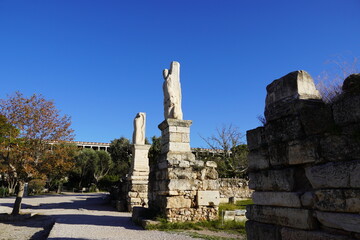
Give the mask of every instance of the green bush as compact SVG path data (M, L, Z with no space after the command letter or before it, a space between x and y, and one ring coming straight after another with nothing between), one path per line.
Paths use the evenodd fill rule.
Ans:
M5 197L9 195L9 191L8 188L4 187L0 187L0 197Z
M38 194L42 193L45 188L46 182L45 180L39 179L32 179L28 184L28 194Z
M100 180L99 180L98 184L98 188L103 191L110 191L111 187L116 186L117 186L120 179L120 176L116 175L107 175Z
M89 188L89 192L98 192L99 191L97 186L95 185L97 184L92 183Z

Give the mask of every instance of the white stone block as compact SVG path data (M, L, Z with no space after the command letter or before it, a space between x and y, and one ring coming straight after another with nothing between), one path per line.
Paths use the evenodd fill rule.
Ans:
M197 196L197 205L200 206L218 206L220 202L220 196L219 191L198 191Z
M191 206L191 199L184 198L183 196L171 196L173 197L168 197L166 198L167 202L166 208L190 208Z

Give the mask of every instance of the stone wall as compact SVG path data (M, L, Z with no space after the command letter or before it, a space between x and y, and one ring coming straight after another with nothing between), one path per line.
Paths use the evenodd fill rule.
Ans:
M250 152L248 156L249 166L250 188L255 190L253 197L254 205L248 206L246 227L249 240L259 239L294 240L314 239L319 240L325 239L330 240L360 239L360 75L351 75L344 81L342 94L331 104L324 103L314 85L312 78L305 71L296 71L276 80L267 87L265 114L266 122L265 126L254 129L247 132L247 139Z
M246 179L236 178L219 178L219 183L220 201L223 202L229 202L232 197L235 201L238 200L246 198L251 198L251 197L253 190L250 190L248 185L248 181Z
M171 222L195 221L206 220L212 220L218 218L219 190L218 174L216 170L217 166L215 162L209 161L205 163L203 161L195 159L195 155L190 151L190 126L192 122L188 120L167 119L158 126L162 132L162 140L161 155L155 164L150 167L149 184L149 209L164 217Z

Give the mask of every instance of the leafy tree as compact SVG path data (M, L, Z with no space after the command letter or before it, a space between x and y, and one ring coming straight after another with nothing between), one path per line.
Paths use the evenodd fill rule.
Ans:
M72 181L77 180L78 180L77 186L80 190L83 187L88 187L93 181L94 164L99 161L98 158L98 154L97 156L96 151L90 148L85 148L80 151L80 153L76 156L75 161L75 168L73 169L72 176Z
M241 140L244 136L239 130L238 128L232 125L224 125L220 128L216 128L216 134L206 138L202 137L209 147L217 152L211 159L206 159L215 161L218 165L217 169L220 177L245 177L247 169L247 152L248 154L247 146L243 144Z
M4 144L11 143L7 148L1 148L1 157L2 165L5 165L8 170L8 175L13 176L16 180L18 185L17 195L12 213L14 215L19 214L20 211L25 182L35 178L44 179L45 175L39 170L43 157L49 150L49 143L54 142L69 141L73 139L73 131L70 127L71 123L69 117L65 115L62 117L52 101L48 101L41 95L34 94L28 98L21 93L17 92L13 95L0 101L0 113L7 119L8 123L16 129L18 129L18 133L15 137L10 135L5 135L6 140Z
M89 187L92 183L96 187L99 181L108 174L113 164L111 159L110 154L104 151L96 151L90 148L86 148L81 150L79 154L75 158L75 167L72 172L71 179L72 182L77 182L77 186L80 190L83 187Z
M96 151L96 153L98 157L95 160L97 161L92 163L93 167L93 175L97 185L99 181L100 180L108 174L110 170L113 165L111 157L109 153L104 151Z
M125 138L126 137L120 137L122 138L111 140L110 146L108 150L111 156L113 163L113 167L110 172L111 175L117 175L121 177L126 176L126 174L128 174L131 162L132 156L132 146L129 139Z
M9 123L7 119L4 115L0 115L0 173L2 173L2 180L6 180L9 194L13 194L15 190L17 183L16 172L13 171L12 166L8 164L12 153L10 150L11 149L17 146L20 142L17 138L19 134L19 130Z
M50 189L57 185L57 193L60 193L63 183L65 183L70 172L75 166L75 162L74 160L77 155L79 151L78 147L75 144L61 143L51 145L51 151L49 151L44 154L40 169L41 169L41 172L47 176L47 183Z
M156 163L157 159L159 156L161 152L161 137L152 136L152 142L151 146L149 150L149 163L150 165Z

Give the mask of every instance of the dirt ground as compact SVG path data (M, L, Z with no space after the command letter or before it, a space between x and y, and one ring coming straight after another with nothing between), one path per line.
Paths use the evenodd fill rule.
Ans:
M30 218L20 220L4 221L0 221L0 240L26 240L31 239L42 240L46 240L53 225L55 221L51 217L47 216L36 215Z
M37 240L54 239L116 239L176 239L200 239L206 236L213 236L213 238L208 237L205 239L246 239L243 235L231 234L224 232L216 232L205 230L189 230L172 232L150 231L145 231L140 227L133 224L130 219L132 214L117 212L111 208L107 201L106 194L99 193L93 194L71 194L27 197L23 199L23 213L31 213L26 216L22 216L18 219L9 220L7 213L10 213L14 200L13 198L0 198L0 240L24 240L33 239Z

